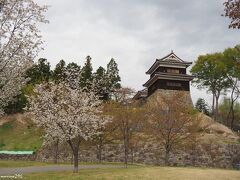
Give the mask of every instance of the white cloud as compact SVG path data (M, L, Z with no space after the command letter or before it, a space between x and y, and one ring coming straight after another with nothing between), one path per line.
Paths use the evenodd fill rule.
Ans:
M68 62L74 61L82 65L87 55L90 55L93 59L93 64L96 69L99 66L106 66L107 62L113 57L117 60L119 67L123 85L132 87L136 89L141 89L143 83L149 78L145 73L146 71L156 59L164 56L169 53L172 48L178 56L188 61L193 61L197 59L198 55L222 50L227 47L236 45L239 41L240 37L239 31L228 29L229 20L221 16L223 9L221 1L217 0L184 0L180 1L158 0L100 0L37 0L41 4L46 4L51 5L47 14L50 24L41 27L45 42L45 50L38 56L47 58L53 66L62 58ZM209 103L211 100L205 91L200 91L192 87L192 95L194 103L198 97L205 97Z

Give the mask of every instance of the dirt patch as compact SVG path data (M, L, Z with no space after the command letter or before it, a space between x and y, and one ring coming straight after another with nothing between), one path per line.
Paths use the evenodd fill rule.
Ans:
M203 114L204 113L199 113L197 116L200 122L200 128L204 130L205 134L204 133L204 138L212 137L210 139L214 140L215 137L217 141L221 140L226 142L229 141L234 142L238 142L239 138L239 136L230 129L227 127L215 121L210 117Z
M28 119L30 119L29 115L27 113L23 114L17 113L19 114L9 115L3 116L0 120L0 126L8 122L12 121L16 121L22 124L26 124Z

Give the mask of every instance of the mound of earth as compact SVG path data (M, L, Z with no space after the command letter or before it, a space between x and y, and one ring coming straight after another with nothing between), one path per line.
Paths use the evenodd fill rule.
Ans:
M230 129L222 124L219 123L214 120L210 117L202 113L198 113L197 117L200 122L200 127L204 132L202 135L201 139L204 141L210 142L221 143L238 143L239 141L239 136Z
M219 123L214 120L210 117L202 113L197 113L196 117L200 122L200 134L201 134L200 138L203 143L234 143L239 143L240 141L240 140L239 136L230 129L222 124ZM191 97L189 92L181 92L174 90L157 90L156 92L147 98L146 104L148 105L153 104L151 105L163 106L167 106L169 105L164 102L171 103L177 103L180 108L190 108L190 109L194 108Z

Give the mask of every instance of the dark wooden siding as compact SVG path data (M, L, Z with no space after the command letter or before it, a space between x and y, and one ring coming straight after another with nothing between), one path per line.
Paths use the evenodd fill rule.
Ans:
M189 91L190 91L189 81L185 81L171 80L158 80L148 88L148 96L152 94L158 89L174 90Z
M153 77L154 74L158 72L162 72L167 73L167 69L179 70L179 73L182 74L186 74L186 69L184 68L178 68L164 67L160 67L158 68L152 73L150 77Z

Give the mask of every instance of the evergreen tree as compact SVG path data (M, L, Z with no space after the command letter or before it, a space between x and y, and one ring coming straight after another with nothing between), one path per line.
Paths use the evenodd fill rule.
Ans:
M50 77L51 79L52 71L50 69L50 64L51 63L47 62L47 59L41 58L38 61L38 63L33 65L32 68L29 69L26 74L29 79L30 77L30 82L29 80L28 84L33 84L33 85L48 81L49 81Z
M55 82L59 82L65 79L66 77L65 71L66 69L66 64L64 60L60 60L60 61L56 66L53 72L53 79Z
M26 78L30 79L29 80L26 85L22 88L21 93L15 97L13 101L9 102L8 106L6 106L4 110L6 112L4 113L10 114L14 113L23 112L23 110L26 106L28 102L27 99L26 95L31 95L31 94L33 91L34 86L43 82L47 82L51 78L52 72L50 69L50 63L46 61L48 59L40 58L37 63L34 64L31 68L27 70L26 74Z
M93 79L92 69L91 58L92 57L88 56L87 55L85 65L83 67L81 71L81 73L80 84L82 88L84 87L88 89L90 88L90 85Z
M199 98L196 103L195 106L195 107L198 111L203 113L207 115L210 115L209 109L208 105L203 98Z
M112 58L108 64L107 65L107 76L108 80L107 85L107 89L110 95L114 92L116 91L114 90L121 88L121 84L120 83L121 79L119 75L119 71L118 66L114 59Z
M100 66L96 71L93 76L95 81L97 84L97 93L103 101L104 100L108 100L109 98L109 94L107 90L107 81L106 70L102 67Z
M73 63L69 63L66 68L68 70L72 70L81 72L80 71L81 67L76 64L77 63L71 62Z

